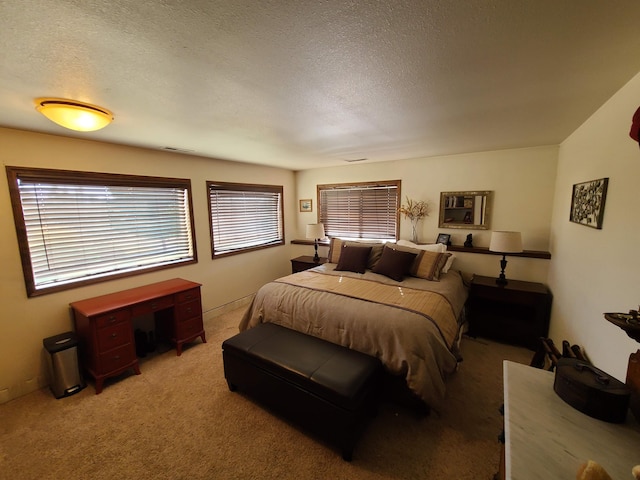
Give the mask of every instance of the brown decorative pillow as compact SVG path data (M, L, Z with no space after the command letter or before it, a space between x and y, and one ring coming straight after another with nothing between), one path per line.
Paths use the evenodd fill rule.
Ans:
M372 247L359 246L343 245L341 249L341 252L338 264L335 269L339 271L349 271L357 273L365 273L367 266L367 264Z
M386 246L383 250L381 257L377 264L372 270L372 271L386 276L397 281L402 281L405 276L409 275L414 261L417 255L415 253L396 250Z
M426 251L422 251L412 266L411 275L420 278L432 281L439 281L442 270L451 254L449 253L443 253Z
M330 247L328 257L328 261L331 263L339 263L343 245L356 246L362 246L371 247L371 252L367 264L367 269L372 269L378 261L382 253L384 245L383 243L369 242L364 242L349 240L345 240L338 238L332 238L330 242Z
M375 267L381 257L384 247L384 243L377 243L372 245L372 249L368 261L367 268L372 269Z

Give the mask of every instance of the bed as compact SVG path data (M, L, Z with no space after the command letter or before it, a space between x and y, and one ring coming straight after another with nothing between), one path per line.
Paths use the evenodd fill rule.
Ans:
M460 273L450 268L451 254L441 251L447 247L420 247L415 245L365 244L332 239L328 263L272 281L260 288L243 317L239 326L241 331L266 322L274 323L380 358L388 373L402 378L411 392L428 407L439 408L444 400L446 377L455 370L460 359L458 348L462 328L467 291Z

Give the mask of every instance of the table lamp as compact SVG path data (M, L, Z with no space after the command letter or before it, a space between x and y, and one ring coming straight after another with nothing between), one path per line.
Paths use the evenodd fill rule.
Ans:
M308 224L306 227L306 238L314 239L315 254L313 258L314 262L319 262L318 247L318 239L321 239L325 237L324 227L322 223L318 223L316 224Z
M523 251L522 245L521 232L503 231L493 231L491 237L489 251L501 253L503 257L500 263L501 267L501 273L496 280L497 285L506 285L508 282L505 276L505 269L507 264L506 257L506 253L518 253Z

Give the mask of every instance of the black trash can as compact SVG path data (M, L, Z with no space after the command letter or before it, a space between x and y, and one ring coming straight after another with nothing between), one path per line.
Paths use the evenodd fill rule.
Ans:
M60 398L72 395L82 390L86 385L82 378L79 370L77 350L78 341L76 335L72 332L67 332L43 339L43 345L50 355L52 375L51 380L51 390L56 398Z

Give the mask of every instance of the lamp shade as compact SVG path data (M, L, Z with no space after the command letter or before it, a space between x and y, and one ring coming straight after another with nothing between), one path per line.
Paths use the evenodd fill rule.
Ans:
M306 238L313 239L321 239L325 237L324 225L321 222L316 224L308 224L306 227Z
M77 131L94 131L106 127L113 119L113 115L109 110L90 104L71 100L55 98L39 98L35 100L37 110L50 120L66 128Z
M493 231L491 237L489 249L490 251L502 253L518 253L523 251L521 235L521 232L504 231Z

